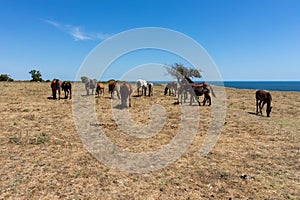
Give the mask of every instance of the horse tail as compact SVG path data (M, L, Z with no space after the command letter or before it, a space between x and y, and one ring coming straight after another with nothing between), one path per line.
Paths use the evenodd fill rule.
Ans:
M168 91L168 87L166 86L164 91L164 95L166 95Z
M268 93L268 98L270 102L272 101L272 97L270 93Z
M216 96L212 87L210 86L211 91L213 96L216 97Z

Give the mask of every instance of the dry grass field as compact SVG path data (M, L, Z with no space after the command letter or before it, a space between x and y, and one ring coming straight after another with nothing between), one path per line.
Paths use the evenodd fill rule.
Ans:
M14 82L0 82L0 160L0 199L231 199L300 199L300 164L299 160L300 128L300 92L271 92L273 99L272 105L273 109L270 118L255 115L255 90L246 90L226 89L227 99L227 107L226 120L220 137L213 150L207 156L200 158L199 151L209 125L210 113L210 106L191 106L195 109L199 109L201 117L201 125L192 143L179 159L162 169L147 173L128 173L117 170L103 164L93 157L84 146L77 132L72 113L72 100L66 99L57 100L47 99L51 96L50 83ZM150 97L132 97L132 106L129 110L131 116L138 126L145 126L149 121L149 110L153 104L158 104L164 107L167 117L165 125L159 133L150 138L137 138L120 132L119 128L115 122L111 110L111 100L105 86L105 96L98 98L82 96L83 100L87 98L94 98L97 118L96 122L104 131L109 139L118 146L133 152L153 151L168 143L175 135L180 125L180 105L173 105L176 100L173 96L163 96L163 85L154 85L154 95Z

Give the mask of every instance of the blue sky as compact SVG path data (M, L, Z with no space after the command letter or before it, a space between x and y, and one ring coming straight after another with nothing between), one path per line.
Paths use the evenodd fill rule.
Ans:
M300 68L300 1L296 0L191 0L184 1L148 0L118 1L114 0L99 1L53 0L0 0L0 73L8 74L16 80L27 80L31 78L29 72L32 68L41 71L43 79L52 79L56 77L62 80L74 80L80 67L91 51L102 42L118 33L136 28L151 27L158 27L170 29L182 33L198 42L207 52L218 68L223 80L299 80ZM115 78L119 79L122 74L116 74L118 67L125 71L144 64L152 63L171 64L178 62L188 65L182 58L162 52L144 50L120 59L114 63L120 63L104 74L103 79ZM164 73L155 68L146 72L151 78L156 75L158 80Z

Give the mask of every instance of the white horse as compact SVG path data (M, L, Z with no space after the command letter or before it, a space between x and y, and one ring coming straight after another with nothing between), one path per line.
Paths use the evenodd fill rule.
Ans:
M151 82L149 82L147 83L148 87L148 96L154 95L153 94L153 83Z
M145 80L139 79L138 79L136 83L138 94L139 97L140 95L140 87L141 89L141 93L142 91L141 96L143 95L143 90L144 92L145 97L146 95L147 89L148 85L147 87L147 82Z
M87 95L89 95L89 89L93 90L92 91L92 96L94 93L94 89L96 88L98 81L95 79L88 79L88 78L81 81L85 83L85 88L87 92Z

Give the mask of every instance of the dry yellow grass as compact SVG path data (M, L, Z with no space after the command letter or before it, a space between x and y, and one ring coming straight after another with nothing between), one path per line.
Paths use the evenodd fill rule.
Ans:
M246 90L226 89L227 97L227 111L226 122L222 130L222 134L212 152L203 158L198 158L199 151L209 124L210 108L206 106L198 108L201 113L202 126L200 126L195 138L187 151L175 162L160 170L144 174L133 174L122 172L108 167L99 162L84 147L76 130L72 113L72 100L49 100L51 93L49 83L13 82L0 82L0 110L1 114L0 125L0 164L0 199L160 199L298 199L300 195L299 159L300 129L300 92L271 92L273 99L273 109L270 118L257 116L253 114L255 110L254 90ZM165 108L168 118L162 131L158 134L151 138L136 138L121 133L118 127L114 122L111 110L111 104L106 86L105 97L95 99L98 122L112 142L125 149L135 152L141 152L159 149L161 145L166 144L171 140L180 124L179 105L172 105L176 100L172 97L163 95L163 86L155 85L154 96L150 97L132 97L133 106L130 110L131 115L138 125L143 125L149 123L149 110L152 104L160 104ZM243 173L254 178L248 179L240 178Z

